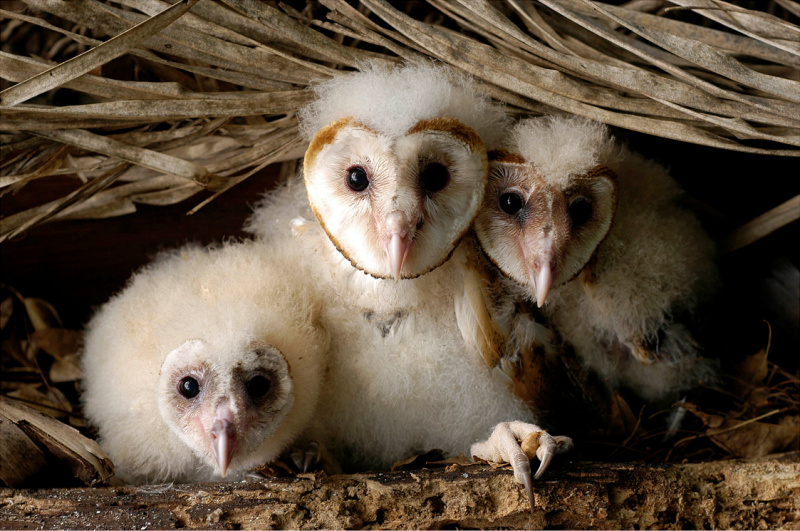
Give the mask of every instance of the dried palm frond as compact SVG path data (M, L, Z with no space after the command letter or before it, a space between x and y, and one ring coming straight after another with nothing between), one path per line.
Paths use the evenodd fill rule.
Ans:
M23 0L0 12L2 27L0 114L0 195L15 192L33 181L53 176L75 175L76 189L60 199L0 218L0 242L43 221L70 218L101 218L134 212L137 204L167 205L183 201L206 189L213 194L190 208L192 212L267 165L300 157L304 148L293 113L310 99L309 84L369 62L393 63L434 58L477 77L486 92L517 114L575 113L619 127L671 139L732 150L778 156L800 156L800 27L793 23L800 9L793 0L754 3L756 10L720 0L635 0L619 6L588 0L430 0L428 4L362 0L357 5L343 0L323 0L294 7L251 0L111 0L107 1ZM74 90L78 101L59 102L59 89Z

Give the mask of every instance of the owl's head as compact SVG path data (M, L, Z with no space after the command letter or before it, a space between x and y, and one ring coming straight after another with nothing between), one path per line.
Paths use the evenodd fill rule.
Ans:
M483 199L488 171L486 144L495 145L506 124L505 111L479 93L473 82L443 66L425 63L387 69L375 66L322 83L315 88L319 99L301 111L301 125L311 141L304 160L304 175L310 203L318 220L335 246L357 268L377 278L414 278L434 269L447 260L472 223Z
M158 386L159 411L166 424L207 465L223 478L229 470L239 471L251 464L253 454L281 425L295 402L295 391L288 363L281 352L272 346L265 344L246 345L233 355L216 349L204 340L194 339L185 342L168 354L160 371Z
M617 178L608 165L617 156L613 140L606 126L582 118L546 117L523 120L512 130L505 148L490 152L490 177L483 205L475 221L475 231L481 245L489 259L508 276L529 288L530 293L540 307L544 304L550 289L574 278L585 266L611 227L617 201Z

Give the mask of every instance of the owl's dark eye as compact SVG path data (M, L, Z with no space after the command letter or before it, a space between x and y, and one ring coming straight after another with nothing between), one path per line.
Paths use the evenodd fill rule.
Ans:
M256 375L246 383L246 389L249 396L254 399L258 399L263 397L268 394L272 387L271 381L268 377L261 375Z
M522 209L523 203L522 197L518 193L509 192L501 195L499 199L500 206L503 211L510 215L514 215Z
M420 180L423 190L429 193L437 192L446 187L449 182L449 172L446 166L440 163L429 163L424 167L420 173Z
M358 192L365 190L370 184L366 171L360 167L354 167L349 170L346 180L348 187L352 190Z
M578 197L571 202L568 207L569 217L570 215L571 225L573 229L581 227L589 221L593 214L593 206L590 200L585 197Z
M200 390L200 386L198 382L195 378L191 377L185 377L179 382L178 389L180 394L186 398L190 399L195 398L199 394Z

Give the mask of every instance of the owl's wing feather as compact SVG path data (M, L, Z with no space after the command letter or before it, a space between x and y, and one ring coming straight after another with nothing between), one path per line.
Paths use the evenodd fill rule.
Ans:
M496 322L492 317L486 296L485 287L485 276L482 270L472 264L468 264L464 269L464 293L456 297L456 314L458 326L466 343L476 349L490 368L496 367L500 361L505 340L497 327Z

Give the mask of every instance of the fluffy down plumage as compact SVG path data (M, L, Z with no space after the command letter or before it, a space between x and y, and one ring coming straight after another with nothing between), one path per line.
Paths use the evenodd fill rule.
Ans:
M452 117L474 130L490 150L496 147L505 133L509 121L503 110L478 90L477 85L468 77L442 64L424 62L416 64L409 63L393 68L377 65L366 65L358 72L339 76L313 86L317 99L299 111L302 134L310 141L325 125L347 116L386 136L395 138L406 134L417 122L444 116Z
M486 437L497 422L517 420L532 422L533 415L511 392L507 378L487 366L478 353L467 349L456 317L457 301L463 296L466 258L461 241L482 201L488 170L485 145L495 145L507 123L503 109L490 103L472 81L442 66L428 63L390 68L372 67L317 85L318 101L300 112L302 127L311 143L303 164L307 196L301 183L293 181L264 199L247 226L268 244L292 250L298 262L306 264L324 302L323 321L332 334L331 369L313 434L341 460L346 469L383 468L416 452L438 447L449 453L468 453L471 443ZM348 185L350 179L360 180L364 187Z
M436 447L450 454L469 453L471 443L486 438L493 426L502 421L535 421L532 412L513 394L507 377L488 366L477 352L466 348L455 314L456 301L463 293L466 256L462 245L444 265L415 279L397 281L377 279L352 267L348 260L337 251L311 213L301 183L293 182L271 193L252 219L259 222L258 230L264 234L264 242L295 253L297 262L308 266L319 297L323 299L322 321L331 334L331 367L311 436L320 441L340 460L345 470L384 469L395 461ZM273 230L265 230L264 220L274 220Z
M98 310L87 327L83 359L83 402L88 419L99 428L99 441L115 462L118 474L131 482L194 481L219 480L220 470L209 432L222 416L224 429L235 431L231 444L218 450L231 452L227 477L239 477L247 468L272 460L307 427L315 409L325 366L329 335L317 322L318 303L302 285L303 278L285 256L272 249L251 243L230 243L210 250L191 245L165 254L135 274L124 289ZM186 374L199 382L200 393L188 400L179 388Z
M698 307L710 298L718 285L714 246L693 214L681 205L682 190L663 167L615 143L605 126L581 118L545 117L521 121L513 130L504 151L496 153L484 206L476 222L476 232L488 257L512 278L533 301L547 299L543 310L563 338L587 364L616 385L629 387L648 401L672 400L702 380L714 379L714 363L699 356L701 351L691 331ZM542 264L551 264L552 290L537 288ZM509 203L508 192L519 195L522 207L511 215L502 209L501 199Z

